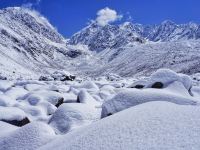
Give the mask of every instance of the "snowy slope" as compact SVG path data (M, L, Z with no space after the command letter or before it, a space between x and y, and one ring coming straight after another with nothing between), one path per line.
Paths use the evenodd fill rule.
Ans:
M23 76L23 77L28 76L33 76L38 73L45 72L48 70L55 68L59 69L64 67L57 61L61 59L66 59L67 62L67 57L65 57L63 53L67 51L66 41L47 20L38 13L32 10L16 7L10 7L12 8L7 8L0 10L0 58L1 56L0 64L0 72L8 77L13 75L18 77Z
M102 58L108 62L101 68L103 69L98 70L98 74L102 74L105 72L112 72L117 73L123 76L143 75L147 75L160 68L168 68L173 70L177 72L180 72L188 74L193 74L199 72L200 64L199 59L200 61L200 54L199 56L200 47L199 40L192 40L188 41L166 42L159 42L155 43L150 42L146 44L139 45L127 46L122 48L109 50L109 49L104 51L98 54L100 58Z

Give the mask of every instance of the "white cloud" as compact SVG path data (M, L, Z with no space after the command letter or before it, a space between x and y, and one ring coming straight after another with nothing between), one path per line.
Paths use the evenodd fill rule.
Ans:
M96 20L98 24L98 25L103 26L104 26L112 22L116 22L114 21L119 20L123 17L122 15L118 15L116 11L111 9L107 7L103 9L102 9L97 12L97 16Z
M27 0L23 2L25 2L26 3L22 4L22 7L29 8L30 9L35 6L38 6L42 0L35 0L32 2L28 2Z

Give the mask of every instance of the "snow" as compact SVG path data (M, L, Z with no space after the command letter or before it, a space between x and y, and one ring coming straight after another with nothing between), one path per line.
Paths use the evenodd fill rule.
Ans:
M67 40L59 34L53 26L45 18L35 11L17 7L0 9L0 135L0 149L36 149L46 144L45 149L109 149L199 149L199 112L200 92L199 63L200 57L199 52L200 48L199 39L199 25L193 23L178 25L170 21L166 21L159 25L147 26L127 22L120 25L108 25L101 27L94 22ZM29 124L19 128L12 125L12 121L21 121L27 118ZM137 89L136 85L140 85L140 89Z
M57 104L59 100L63 99L62 95L60 93L53 91L39 90L41 91L38 91L34 92L34 91L25 95L23 99L24 100L28 101L31 105L38 105L39 103L45 101L43 102L48 102L54 105L56 105Z
M0 121L0 129L1 133L0 131L0 137L9 133L10 132L15 130L19 128L15 126L2 121Z
M18 108L14 107L4 107L0 106L0 120L8 120L6 121L19 120L17 121L23 120L26 116L25 112Z
M16 99L20 99L28 93L28 91L23 88L19 87L13 87L11 88L5 92L5 95L12 98L13 99L18 100Z
M192 80L189 76L182 74L176 74L178 73L171 71L173 70L165 69L159 69L159 70L152 74L150 77L148 85L145 86L147 87L151 87L154 83L159 82L163 83L165 87L169 85L169 84L173 82L178 81L182 83L183 83L183 84L188 91L192 86Z
M0 149L3 150L17 150L21 149L26 150L34 150L43 145L49 142L55 138L55 134L53 130L46 124L39 122L33 122L23 127L11 132L9 132L9 134L2 136L0 136Z
M4 92L13 86L13 82L4 80L0 80L0 91Z
M95 106L93 107L100 105L86 90L81 90L78 95L78 102L88 104L86 105Z
M126 89L121 92L120 92L115 96L109 100L106 101L102 106L102 117L105 117L128 108L134 106L148 102L153 101L165 101L174 103L182 105L197 105L200 101L196 98L191 96L188 92L184 85L180 82L176 81L169 84L169 80L166 80L169 85L164 89L151 89L149 88L141 90L139 89Z
M5 106L6 107L13 106L15 103L15 101L11 98L10 97L3 94L0 94L0 106Z
M50 125L54 128L56 133L61 134L65 134L70 131L76 128L79 128L85 125L87 125L99 119L100 117L100 110L98 110L85 104L75 104L69 103L67 104L62 104L56 111L53 115L49 122Z
M191 149L198 150L200 146L199 140L200 136L200 111L199 106L189 106L179 105L167 102L150 102L140 105L136 106L112 116L101 120L91 125L71 133L67 134L40 148L40 150L54 149L85 150L91 149L100 150L119 150L123 149L128 150L137 149L141 150L148 149L169 149L180 150L178 149L186 150Z
M86 81L82 82L79 86L74 86L77 88L83 88L89 90L99 90L99 87L92 81Z

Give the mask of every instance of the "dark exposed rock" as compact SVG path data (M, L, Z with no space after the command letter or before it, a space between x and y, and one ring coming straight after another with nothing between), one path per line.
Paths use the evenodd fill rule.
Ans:
M144 88L144 85L135 85L135 86L131 88L141 89Z
M19 121L17 120L10 120L12 121L8 120L0 120L2 121L16 126L21 127L31 122L30 121L27 117Z
M61 81L73 81L76 77L72 75L68 75L70 76L64 76L62 80L61 78Z
M152 88L161 89L163 88L164 84L160 82L155 82L152 86Z
M55 106L58 107L64 103L64 98L60 98Z

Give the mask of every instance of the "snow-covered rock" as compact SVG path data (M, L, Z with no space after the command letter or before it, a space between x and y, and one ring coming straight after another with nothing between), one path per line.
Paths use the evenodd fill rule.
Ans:
M99 102L98 102L85 90L81 90L78 95L77 100L78 103L83 103L94 107L100 105Z
M0 106L0 121L3 121L16 126L23 126L29 123L31 121L27 118L27 114L26 116L25 112L18 108L14 107L4 107Z
M192 80L189 76L182 74L176 74L178 73L171 71L173 70L165 69L160 69L158 70L149 77L149 80L146 86L147 87L151 87L156 83L161 83L163 84L163 88L168 86L170 84L176 81L177 81L181 82L188 91L191 89L192 85Z
M2 121L0 121L0 129L1 133L0 131L0 137L9 133L10 132L14 131L15 130L19 128L15 126Z
M4 92L10 88L15 84L11 81L0 80L0 91Z
M56 106L59 106L60 103L63 103L64 99L62 95L62 94L59 93L54 91L41 90L39 91L34 91L29 93L25 95L22 99L25 100L31 104L29 105L37 105L42 102L48 102Z
M10 98L10 97L3 94L0 94L0 106L8 107L12 106L16 103L15 99Z
M156 150L161 149L170 150L168 149L179 150L186 150L191 149L198 150L200 146L199 140L200 136L200 110L198 106L189 106L179 105L167 102L149 102L129 109L112 116L108 117L90 125L74 132L69 133L63 136L58 138L51 142L43 146L40 150L46 150L51 149L64 150L62 149L71 150L86 150L90 149L101 150L131 150L136 149L141 150L154 149Z
M177 89L178 92L172 90L172 91L168 89L146 89L142 90L136 89L128 89L130 90L125 90L119 93L111 99L103 103L102 108L102 117L105 117L113 114L128 108L131 107L148 102L155 101L165 101L170 102L181 105L197 105L198 102L199 101L191 96L184 96L188 93L186 89L184 92L186 93L181 93L182 90ZM184 86L179 85L175 87L178 88L183 88L184 90Z
M38 122L33 122L35 123L31 123L23 127L13 131L6 135L2 136L0 136L0 150L17 150L21 149L26 150L34 150L45 144L49 142L55 138L55 134L52 128L50 127L46 124Z
M91 107L86 104L75 104L69 103L67 104L62 104L53 115L49 122L50 125L54 128L56 133L63 134L64 134L76 128L79 128L85 125L87 125L99 119L100 117L100 110L98 110L93 107Z

